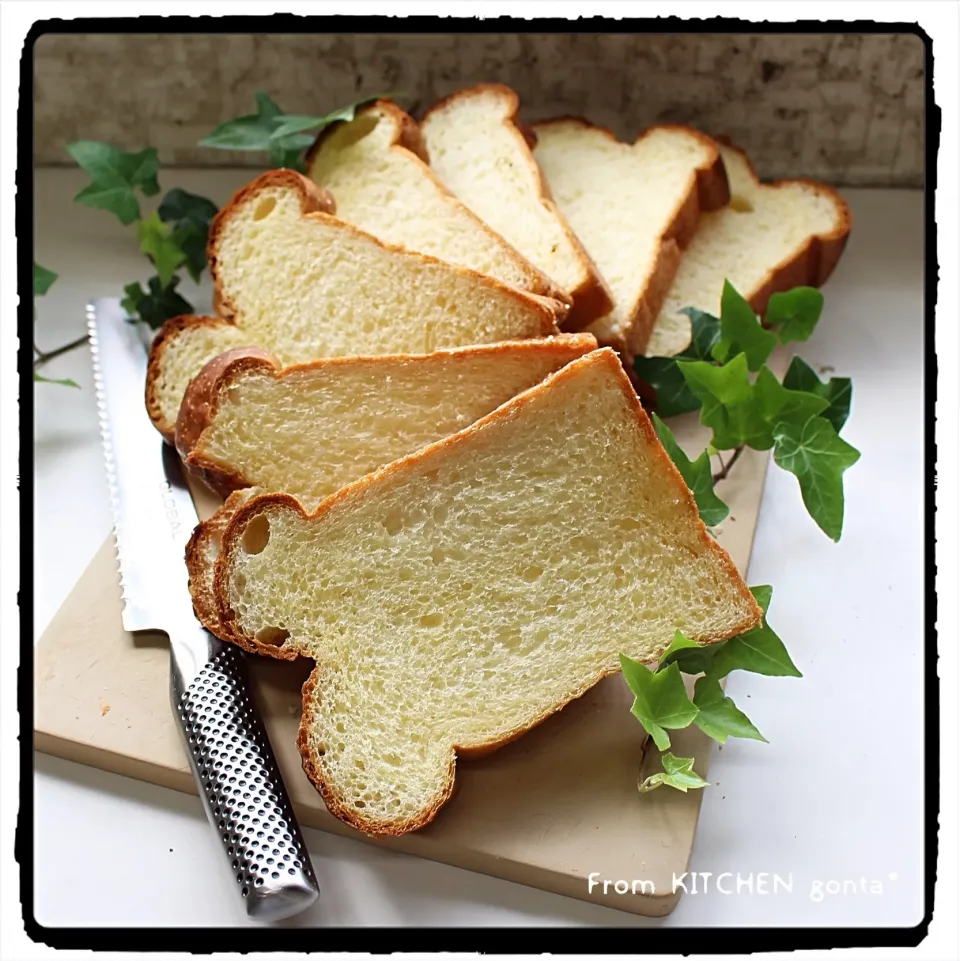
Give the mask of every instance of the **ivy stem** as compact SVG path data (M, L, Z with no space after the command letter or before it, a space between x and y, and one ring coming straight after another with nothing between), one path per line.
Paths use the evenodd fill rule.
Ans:
M34 348L36 356L33 365L35 371L49 361L55 358L87 343L89 336L85 334L80 338L49 351L45 352L40 349L34 341Z
M741 444L734 451L730 460L725 463L718 453L717 456L721 466L721 469L713 475L713 482L714 484L726 478L734 465L744 450L745 445Z

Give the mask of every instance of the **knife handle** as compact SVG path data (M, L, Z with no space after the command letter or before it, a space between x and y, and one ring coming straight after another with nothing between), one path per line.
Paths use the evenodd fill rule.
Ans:
M243 651L205 632L209 652L207 662L186 682L183 669L175 654L182 645L171 635L171 700L187 745L189 759L208 817L218 834L249 917L268 922L297 914L318 900L319 891L310 859L258 711L249 697Z

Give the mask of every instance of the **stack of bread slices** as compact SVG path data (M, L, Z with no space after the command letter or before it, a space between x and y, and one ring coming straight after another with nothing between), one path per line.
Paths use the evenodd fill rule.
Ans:
M620 653L654 664L680 629L699 644L715 643L759 624L762 613L729 558L701 523L692 495L663 450L625 372L636 355L676 355L691 341L684 306L716 312L726 278L761 312L772 292L825 281L840 256L851 223L844 202L824 185L798 180L763 186L742 151L684 127L658 125L628 144L580 119L521 125L516 95L505 86L484 83L436 103L419 124L390 101L376 101L322 133L308 155L308 176L285 170L268 171L238 192L213 221L208 248L217 315L178 317L164 325L151 348L146 389L149 417L194 473L227 499L220 511L197 528L186 552L194 609L208 630L253 652L276 658L310 657L317 663L304 690L299 743L305 770L334 814L368 834L400 834L428 823L453 792L455 756L484 752L517 737L618 668Z

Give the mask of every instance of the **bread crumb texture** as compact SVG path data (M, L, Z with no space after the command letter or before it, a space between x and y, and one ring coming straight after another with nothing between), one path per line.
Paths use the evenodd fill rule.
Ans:
M300 746L331 809L349 823L375 833L401 833L430 820L451 793L455 752L497 744L521 733L617 669L620 650L647 663L657 660L678 628L697 641L711 643L755 625L759 611L728 557L709 537L686 489L638 407L613 352L603 349L574 362L469 429L346 488L306 519L291 501L257 497L229 526L220 560L221 606L241 635L290 647L319 664L306 691Z
M221 389L215 417L199 439L198 452L205 465L218 465L222 470L268 490L291 493L309 510L344 484L468 426L597 344L589 334L438 352L424 356L361 358L294 367L281 373L261 368L242 370Z

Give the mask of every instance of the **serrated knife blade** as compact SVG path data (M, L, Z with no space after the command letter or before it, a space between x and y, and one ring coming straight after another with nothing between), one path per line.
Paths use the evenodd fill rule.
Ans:
M313 869L269 742L247 685L244 652L205 631L193 615L183 550L199 518L177 454L152 427L144 402L147 351L138 324L129 323L117 299L101 299L87 306L88 331L123 594L123 626L127 631L158 630L169 635L171 654L170 689L172 707L184 738L188 759L208 817L220 840L249 917L259 920L277 920L301 912L316 901L319 893Z
M152 426L143 401L147 356L139 325L128 322L116 302L98 301L88 308L89 339L123 595L123 627L128 631L170 628L194 623L184 559L184 547L199 519L175 453Z

